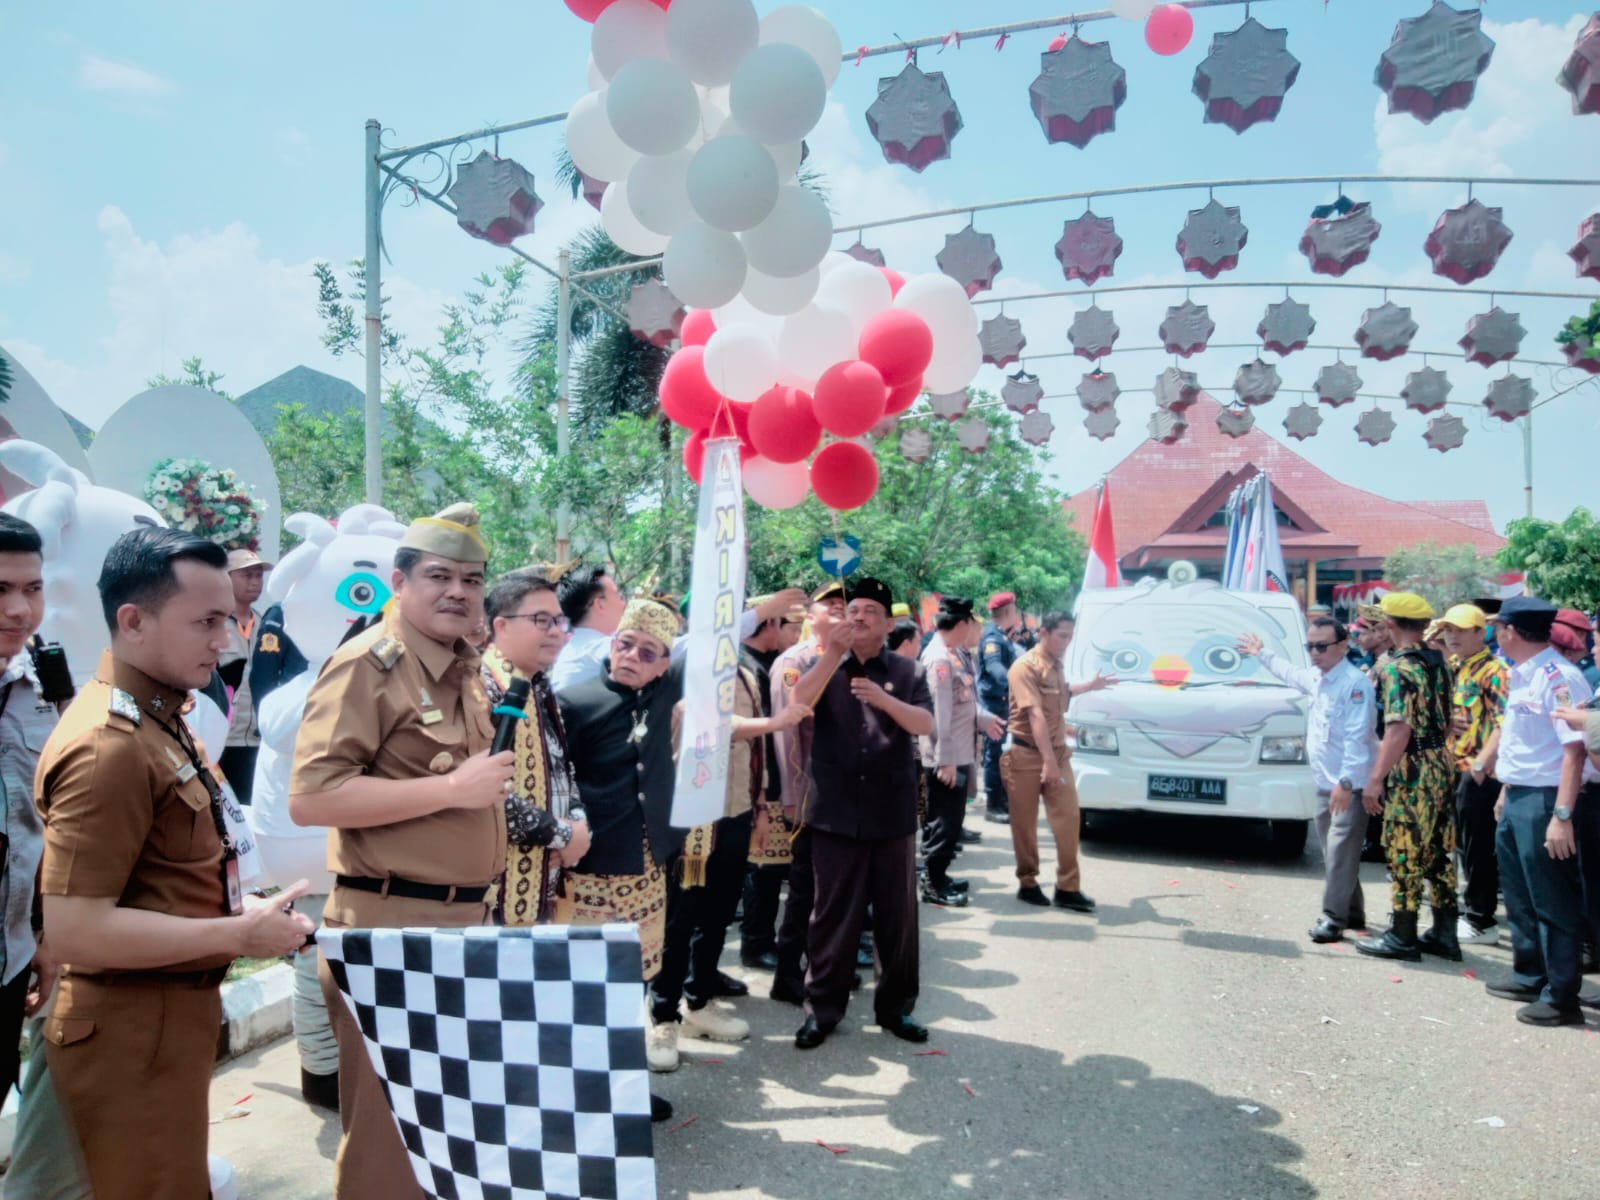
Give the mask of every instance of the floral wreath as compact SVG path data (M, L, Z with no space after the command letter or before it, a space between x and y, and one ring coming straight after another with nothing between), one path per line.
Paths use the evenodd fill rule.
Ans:
M145 495L148 502L172 527L184 529L221 544L226 549L259 550L261 519L256 503L247 486L232 469L214 467L203 459L168 459L156 463L146 484Z

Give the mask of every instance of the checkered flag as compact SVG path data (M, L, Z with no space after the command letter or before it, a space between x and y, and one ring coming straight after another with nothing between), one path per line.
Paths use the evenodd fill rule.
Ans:
M585 928L323 929L316 935L333 977L362 1032L422 1189L440 1200L639 1200L656 1196L637 927L619 924Z

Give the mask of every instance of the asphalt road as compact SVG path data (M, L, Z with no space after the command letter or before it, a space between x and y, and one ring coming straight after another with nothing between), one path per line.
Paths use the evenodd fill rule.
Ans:
M1306 940L1320 894L1315 845L1293 864L1272 859L1260 826L1127 816L1101 826L1084 847L1084 887L1101 905L1093 918L1018 904L1005 830L991 825L956 865L972 882L973 905L965 910L922 909L923 993L916 1012L935 1031L926 1048L903 1044L870 1027L870 998L859 995L846 1022L821 1049L804 1054L791 1046L799 1011L764 998L766 976L741 971L761 996L737 1003L753 1037L737 1047L686 1041L682 1070L654 1082L679 1110L656 1134L660 1196L778 1200L968 1195L986 1200L1159 1200L1390 1196L1561 1200L1600 1197L1600 1025L1542 1031L1517 1024L1512 1004L1487 996L1482 985L1508 968L1508 947L1468 948L1465 963L1395 966ZM338 1125L301 1104L293 1043L281 1042L220 1071L212 1092L217 1116L249 1092L248 1115L212 1125L212 1150L234 1163L243 1199L306 1200L328 1196ZM1369 914L1387 911L1382 867L1364 867Z

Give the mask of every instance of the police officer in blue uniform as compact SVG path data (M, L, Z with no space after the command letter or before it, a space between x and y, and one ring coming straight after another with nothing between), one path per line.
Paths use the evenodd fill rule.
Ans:
M987 605L990 618L982 630L979 649L979 672L978 691L981 705L987 712L1002 714L1009 712L1009 691L1008 672L1021 652L1011 636L1022 625L1014 592L1000 592L991 596ZM993 823L1006 825L1009 821L1009 801L1001 775L1000 762L1002 743L985 739L983 746L984 787L986 796L986 819Z

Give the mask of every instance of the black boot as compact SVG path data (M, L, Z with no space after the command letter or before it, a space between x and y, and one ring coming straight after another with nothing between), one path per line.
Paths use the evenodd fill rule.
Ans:
M1358 940L1354 944L1360 953L1379 958L1420 963L1422 955L1417 936L1418 913L1394 911L1390 927L1381 937Z
M1463 958L1458 938L1459 913L1454 910L1442 910L1434 908L1432 926L1428 932L1419 937L1418 946L1423 953L1437 956L1451 961L1460 962Z

